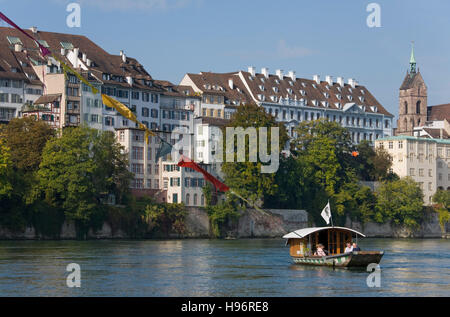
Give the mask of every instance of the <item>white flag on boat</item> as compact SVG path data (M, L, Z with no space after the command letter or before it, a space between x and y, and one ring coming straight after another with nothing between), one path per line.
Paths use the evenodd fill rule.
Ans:
M328 203L323 210L321 214L321 215L328 225L330 223L331 213L330 203L328 201Z

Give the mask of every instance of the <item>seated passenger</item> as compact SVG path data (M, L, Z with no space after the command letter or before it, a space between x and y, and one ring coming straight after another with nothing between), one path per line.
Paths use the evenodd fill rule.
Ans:
M318 244L317 247L317 251L313 254L316 256L326 256L326 254L324 250L324 246L322 244Z
M353 250L351 251L360 251L362 250L358 247L357 243L354 242L353 245Z
M353 251L353 248L350 242L346 244L346 247L344 253L349 253Z

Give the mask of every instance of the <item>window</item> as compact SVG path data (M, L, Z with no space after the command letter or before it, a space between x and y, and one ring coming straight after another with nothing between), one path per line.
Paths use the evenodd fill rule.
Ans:
M20 38L12 36L7 36L7 39L11 45L19 44L23 44L21 40L20 39Z
M410 176L415 176L415 169L414 168L410 168Z
M11 94L11 103L22 103L22 99L20 95L16 94Z
M132 159L135 160L143 160L143 147L137 147L133 146L132 149Z
M148 93L143 92L142 95L142 101L147 102L151 101L150 100L150 94Z
M158 110L156 109L151 109L151 117L154 118L158 118Z
M133 131L133 141L142 142L144 142L144 132L142 131Z
M106 118L105 116L105 125L108 126L114 126L114 118L112 117L107 116Z
M119 136L119 141L123 142L125 139L125 132L124 131L120 131Z
M403 141L399 141L398 146L399 149L402 149L403 147Z
M131 97L131 98L135 100L139 100L139 91L133 91Z
M143 107L142 110L142 116L145 117L149 117L149 108Z
M134 164L133 162L131 169L132 173L137 174L144 174L144 169L143 164Z

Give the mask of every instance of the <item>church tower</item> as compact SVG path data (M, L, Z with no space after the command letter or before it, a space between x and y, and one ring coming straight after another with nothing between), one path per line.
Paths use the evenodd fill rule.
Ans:
M399 118L397 122L397 128L396 135L413 135L413 131L414 127L423 126L427 119L427 87L418 69L416 69L417 64L415 59L414 50L414 42L413 44L410 62L410 66L402 85L400 88L399 99Z

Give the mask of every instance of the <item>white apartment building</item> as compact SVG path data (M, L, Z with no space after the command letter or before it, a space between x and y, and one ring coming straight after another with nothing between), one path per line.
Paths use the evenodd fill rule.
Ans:
M202 94L201 116L225 118L225 108L247 103L254 103L265 108L267 112L275 116L276 120L285 123L291 137L294 137L294 129L300 122L316 120L322 118L336 122L349 129L353 142L358 143L363 140L374 141L379 138L393 136L393 116L376 99L365 86L360 85L353 79L349 79L347 84L341 76L334 82L332 76L326 76L325 81L321 81L319 75L314 75L312 80L297 78L295 71L284 74L282 70L277 70L275 74L270 74L268 68L262 68L261 73L256 73L255 67L249 67L247 71L220 74L205 72L198 74L186 74L180 84L189 85L198 93Z
M424 203L428 205L432 204L432 197L438 189L450 190L450 140L440 139L436 139L408 136L396 136L377 140L375 141L376 147L381 147L387 150L393 160L392 171L401 177L409 176L419 183L424 193Z

